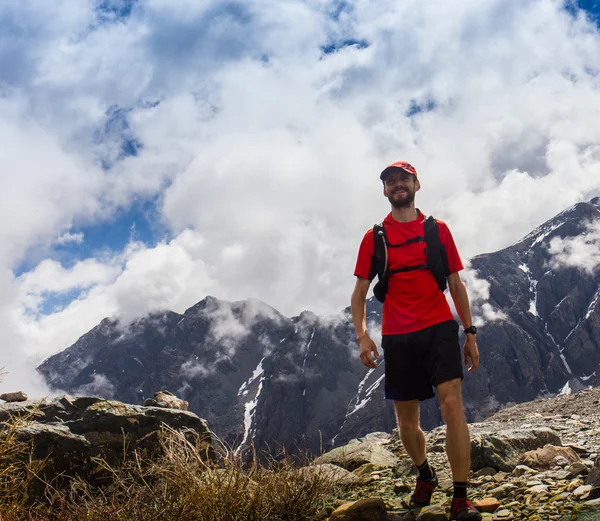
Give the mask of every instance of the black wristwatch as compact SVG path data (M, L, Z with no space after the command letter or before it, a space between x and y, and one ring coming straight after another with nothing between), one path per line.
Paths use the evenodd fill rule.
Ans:
M477 334L477 330L476 326L473 325L469 327L465 329L464 328L464 333L467 334L471 334L475 335Z

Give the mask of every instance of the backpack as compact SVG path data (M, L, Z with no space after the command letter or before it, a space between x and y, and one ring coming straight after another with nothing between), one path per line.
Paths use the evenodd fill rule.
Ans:
M389 244L383 223L377 224L373 226L374 247L369 278L371 281L377 274L378 280L373 289L376 298L383 303L388 290L388 280L390 275L421 269L428 269L436 281L440 290L444 292L447 287L447 278L450 274L447 256L444 245L440 242L437 222L433 216L428 216L424 222L424 237L418 236L399 244ZM388 270L388 257L387 252L388 248L398 248L416 242L425 242L427 263L419 265L400 268L392 270Z

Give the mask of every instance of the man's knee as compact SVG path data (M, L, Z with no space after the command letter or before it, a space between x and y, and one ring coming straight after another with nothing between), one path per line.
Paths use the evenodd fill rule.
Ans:
M445 382L438 387L438 391L441 411L444 417L448 415L462 414L464 411L461 395L461 380L454 380L449 382Z
M395 402L395 410L399 429L403 432L408 433L419 429L419 410L418 401L410 402Z

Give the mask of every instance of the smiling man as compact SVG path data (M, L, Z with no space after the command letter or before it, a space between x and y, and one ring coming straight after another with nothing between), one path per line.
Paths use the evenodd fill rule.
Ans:
M410 508L421 508L430 504L432 495L438 483L436 473L427 460L424 434L419 424L419 401L432 398L436 387L446 427L446 449L453 477L454 489L450 519L458 521L480 521L481 515L467 498L467 481L470 468L470 437L461 396L463 362L458 335L458 324L454 319L444 293L448 285L465 333L464 362L470 372L477 368L479 356L467 292L458 272L464 268L448 227L441 221L425 217L415 206L415 194L421 188L416 169L408 163L401 161L386 167L381 174L384 195L391 203L391 212L382 223L366 233L360 246L355 272L357 279L351 302L352 316L360 348L360 359L369 369L378 367L373 357L379 358L378 349L366 330L366 296L371 282L377 273L380 279L373 292L383 303L382 328L382 344L385 362L385 396L394 402L396 417L403 445L419 471L415 490L410 499Z

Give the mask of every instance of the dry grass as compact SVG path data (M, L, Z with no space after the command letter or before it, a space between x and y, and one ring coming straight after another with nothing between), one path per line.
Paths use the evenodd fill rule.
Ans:
M261 465L256 454L249 461L222 446L217 461L207 462L200 456L202 444L198 438L165 427L160 439L163 456L151 461L138 452L130 455L119 469L114 469L101 459L95 462L112 475L111 484L103 487L93 486L79 478L71 479L69 490L55 490L47 483L45 495L32 503L26 498L27 482L38 478L40 468L23 457L28 449L10 438L11 425L4 425L5 436L0 445L0 462L9 465L0 469L0 497L5 498L0 500L0 521L76 521L294 521L323 519L330 508L334 486L331 476L321 472L308 472L290 458L284 457Z

